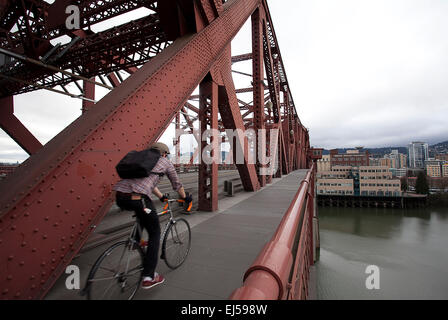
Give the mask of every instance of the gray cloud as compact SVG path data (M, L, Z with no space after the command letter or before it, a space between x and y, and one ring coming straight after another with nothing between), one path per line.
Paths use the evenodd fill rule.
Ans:
M448 29L448 0L312 0L292 0L274 1L270 0L269 5L289 82L302 124L310 129L311 143L315 146L330 148L362 145L367 147L404 145L413 140L422 140L433 143L448 139L448 63L446 57L448 50L448 39L445 34ZM42 91L17 96L15 100L16 114L41 142L45 143L80 115L81 101ZM27 155L0 129L0 161L23 160ZM243 54L251 51L250 19L232 43L232 54ZM236 86L246 87L251 79L235 75ZM251 63L234 65L235 70L251 73ZM173 145L168 132L162 140ZM102 91L98 98L106 92Z

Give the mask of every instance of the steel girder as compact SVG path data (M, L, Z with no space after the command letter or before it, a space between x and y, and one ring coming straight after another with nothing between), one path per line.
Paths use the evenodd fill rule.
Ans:
M259 4L258 0L231 0L224 4L222 13L198 34L183 36L132 75L32 156L1 184L0 207L0 283L2 298L42 298L78 251L110 207L113 184L118 180L114 166L129 149L141 149L154 142L161 134L176 113L182 107L197 85L212 68L216 61L228 47L230 41ZM230 69L224 75L226 96L232 106L236 100L230 92L232 87ZM241 126L242 118L231 111L226 114L228 121ZM247 170L250 177L246 182L254 181L251 170ZM225 104L220 104L220 111L225 110ZM256 190L256 185L248 187Z
M216 136L219 134L218 127L218 85L212 81L212 76L207 76L201 83L199 88L200 92L200 105L199 114L201 139L200 140L200 147L199 151L201 154L199 166L198 187L198 210L207 211L216 211L218 208L218 160L219 154L216 153L218 149L220 136ZM205 159L213 160L211 164Z

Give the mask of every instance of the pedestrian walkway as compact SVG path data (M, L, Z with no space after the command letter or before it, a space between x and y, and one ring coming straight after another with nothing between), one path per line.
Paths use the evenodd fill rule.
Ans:
M165 275L166 283L153 290L142 290L137 293L135 299L227 299L234 290L241 286L244 273L250 266L266 243L271 238L298 189L301 181L306 176L306 170L299 170L275 181L257 193L242 193L235 197L220 201L220 206L234 204L229 207L221 210L213 216L195 226L192 230L192 245L190 254L186 262L178 270L170 271L163 263L159 263L159 271ZM199 211L196 215L201 216Z
M149 290L139 290L134 299L169 300L174 299L197 300L227 299L235 289L241 286L244 273L250 266L266 243L270 240L292 200L306 174L307 170L298 170L288 175L278 179L274 179L272 183L255 193L247 192L238 193L233 197L226 198L219 201L220 210L216 212L198 212L190 216L186 216L192 227L192 244L190 253L184 264L176 270L171 270L160 260L157 271L166 277L165 283ZM60 279L51 292L47 295L47 299L82 299L77 292L66 290L63 279ZM95 250L73 262L79 265L82 273L88 272L87 265L91 265L104 248ZM83 282L87 275L81 274Z

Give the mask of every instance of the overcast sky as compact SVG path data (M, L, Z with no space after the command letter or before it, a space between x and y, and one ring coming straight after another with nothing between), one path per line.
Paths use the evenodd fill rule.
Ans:
M403 146L412 141L419 140L426 141L430 144L448 140L448 1L444 0L268 0L269 5L293 97L302 123L310 129L312 146L329 148L363 146L368 147ZM41 142L45 143L80 115L81 100L41 91L15 96L15 114ZM23 161L28 156L0 129L0 161ZM251 52L250 25L246 24L232 44L232 54ZM234 70L250 72L250 64L234 64ZM234 80L242 87L251 80L240 77ZM172 142L169 134L162 137L165 142ZM97 99L106 92L99 90Z

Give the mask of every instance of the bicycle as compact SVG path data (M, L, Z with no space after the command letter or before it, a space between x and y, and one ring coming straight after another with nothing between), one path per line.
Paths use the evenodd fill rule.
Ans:
M135 239L136 234L142 235L142 229L137 218L127 239L114 244L104 251L95 262L90 271L84 288L80 294L87 295L87 300L106 299L112 299L114 300L123 299L132 300L140 286L142 278L144 252L141 244L143 240L139 244ZM161 257L169 268L175 269L181 266L185 261L190 250L191 244L191 230L188 221L182 218L174 219L170 203L175 202L183 203L183 200L173 199L169 199L158 216L169 214L169 219L166 223L161 238L162 242ZM191 210L191 203L187 210Z

